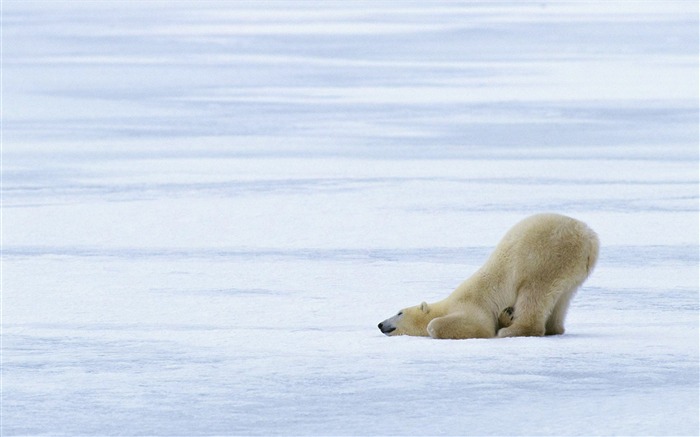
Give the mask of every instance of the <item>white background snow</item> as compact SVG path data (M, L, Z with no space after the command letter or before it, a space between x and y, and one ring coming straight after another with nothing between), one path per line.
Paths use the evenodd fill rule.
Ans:
M291 2L7 1L2 2L2 435L698 435L698 5L696 1L549 2ZM579 292L569 312L566 334L558 337L454 341L383 337L375 325L405 306L441 299L480 266L505 231L521 218L545 210L581 218L600 234L602 249L597 269Z

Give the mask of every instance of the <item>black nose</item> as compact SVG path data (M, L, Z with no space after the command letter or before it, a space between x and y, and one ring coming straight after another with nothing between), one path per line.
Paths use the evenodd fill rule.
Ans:
M380 329L382 333L387 335L396 330L396 328L390 325L384 325L384 323L383 322L378 324L378 328Z

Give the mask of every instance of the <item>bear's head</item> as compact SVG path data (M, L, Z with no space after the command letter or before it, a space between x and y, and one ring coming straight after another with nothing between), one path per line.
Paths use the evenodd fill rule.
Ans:
M430 307L425 301L417 306L406 308L400 311L394 316L387 319L378 325L381 332L388 336L402 335L421 336L428 336L427 326L432 319Z

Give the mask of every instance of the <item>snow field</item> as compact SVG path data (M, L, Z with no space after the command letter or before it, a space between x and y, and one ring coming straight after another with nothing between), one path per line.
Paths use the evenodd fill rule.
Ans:
M2 435L698 435L698 210L697 3L681 1L528 3L370 2L353 8L344 3L273 2L3 2L2 297ZM480 266L506 230L523 217L546 210L584 219L599 234L602 246L598 266L573 301L563 337L456 341L384 337L375 325L403 307L442 298Z

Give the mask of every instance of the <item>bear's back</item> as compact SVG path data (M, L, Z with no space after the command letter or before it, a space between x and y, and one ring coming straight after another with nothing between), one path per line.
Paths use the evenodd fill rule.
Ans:
M572 269L591 268L597 258L598 248L597 236L585 223L563 215L546 213L530 216L513 226L498 244L487 264L493 269L506 269L505 274L528 278L558 276Z

